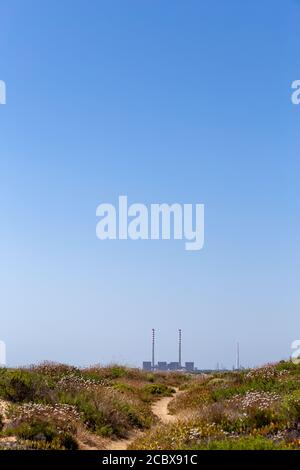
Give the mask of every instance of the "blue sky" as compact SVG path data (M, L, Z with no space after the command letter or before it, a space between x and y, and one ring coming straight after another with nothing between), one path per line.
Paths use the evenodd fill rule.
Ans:
M183 329L183 360L194 360L199 367L214 367L217 362L232 367L236 340L241 343L241 363L249 366L290 356L290 343L300 336L299 306L299 107L291 104L291 82L299 78L299 0L227 0L143 0L60 0L2 0L0 7L0 77L7 85L7 106L0 106L1 297L1 339L7 343L7 357L9 365L33 363L46 359L83 365L116 361L137 365L150 358L151 327L157 328L157 355L159 360L177 360L177 328ZM116 203L119 194L127 194L130 202L205 203L205 248L199 252L185 252L182 241L99 241L95 235L97 205L103 202Z

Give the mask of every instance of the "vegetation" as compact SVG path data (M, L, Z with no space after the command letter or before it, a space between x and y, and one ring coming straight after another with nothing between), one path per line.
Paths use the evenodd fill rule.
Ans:
M116 365L105 367L96 366L83 369L60 364L46 363L25 368L0 370L0 448L73 450L90 447L90 443L97 448L109 448L109 442L135 435L130 444L131 449L160 450L239 450L300 449L300 365L282 361L256 369L206 374L164 373L151 373ZM176 417L163 424L153 412L153 404L163 397L170 397L168 411Z
M169 408L170 412L176 414L178 418L174 423L158 425L131 444L131 448L135 449L200 450L239 450L300 449L300 366L289 362L282 361L277 364L271 364L260 368L237 372L222 372L198 377L191 381L184 389L170 404Z
M37 366L18 369L0 369L0 400L5 407L5 412L0 413L0 448L3 444L12 442L15 448L18 442L18 448L35 449L77 449L80 443L78 436L84 432L105 438L126 438L129 432L135 429L146 430L157 421L151 410L151 404L162 396L171 396L174 391L173 387L181 385L184 380L183 374L151 374L135 369L131 369L117 365L106 367L97 366L81 369L60 364L44 363Z

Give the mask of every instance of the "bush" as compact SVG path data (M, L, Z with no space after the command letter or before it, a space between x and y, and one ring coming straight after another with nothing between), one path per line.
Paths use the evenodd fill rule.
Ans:
M61 401L64 403L75 406L82 415L83 416L83 420L87 427L93 431L101 435L110 435L114 433L118 434L120 430L109 425L108 427L109 423L105 416L105 408L101 404L97 404L90 394L82 392L75 395L69 394L65 394L61 396Z
M13 370L2 369L0 372L0 396L13 402L36 401L52 401L52 391L44 377L36 373L23 370Z
M112 388L108 389L104 387L94 391L71 393L65 393L60 396L60 401L67 404L75 406L80 413L85 424L90 430L102 436L109 436L114 435L120 437L125 437L129 429L133 426L141 428L150 426L151 420L151 415L147 407L140 403L138 399L128 398L121 392Z
M114 365L116 366L112 366L109 368L110 374L110 378L114 378L113 379L122 377L126 376L126 369L125 367Z
M48 442L52 441L57 435L57 432L53 425L50 423L38 420L34 420L31 422L23 422L13 429L15 435L16 435L22 439L27 440L44 440Z
M120 382L113 384L113 388L121 392L122 393L134 393L137 391L133 386L129 385L126 383L118 383Z
M25 421L8 429L6 433L15 435L23 440L30 441L35 441L42 442L47 444L51 444L51 448L65 449L70 450L78 450L78 444L74 436L67 432L57 429L54 423L41 420L37 419L33 419L32 421Z
M126 415L129 422L133 427L135 427L142 428L147 426L146 421L144 416L139 413L137 409L128 403L123 403L118 406L118 407L121 412Z
M291 394L287 395L283 400L281 408L282 418L287 421L287 423L289 427L293 427L299 423L300 419L300 390L296 390L298 391L295 391Z
M162 384L150 384L152 385L148 385L143 388L143 391L151 395L158 396L163 396L167 397L172 396L172 395L175 391L174 389L169 387L169 386Z
M61 434L55 439L55 443L57 441L59 446L61 446L61 448L68 450L78 450L79 446L77 441L72 434L68 433L69 432L65 432Z
M258 429L267 426L273 422L275 421L276 417L273 411L269 409L251 409L248 417L245 421L248 428L252 429Z
M179 395L170 403L169 408L172 413L176 413L189 410L200 410L205 405L212 402L212 397L211 392L207 387L206 389L204 382L199 382L201 383L194 384L188 387L184 392Z
M217 440L213 440L190 447L188 449L197 450L280 450L284 448L284 444L276 444L272 441L266 438L258 437L242 437L238 438L224 439Z
M146 378L146 380L152 383L155 381L155 374L151 373L147 373Z

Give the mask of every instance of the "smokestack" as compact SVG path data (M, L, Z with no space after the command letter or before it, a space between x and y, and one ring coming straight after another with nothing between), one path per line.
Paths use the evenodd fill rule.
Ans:
M152 368L154 371L155 367L155 330L153 327L152 332Z
M180 370L182 366L182 330L180 329L178 330L179 334L179 361L178 359L179 365Z
M239 342L237 342L236 353L236 369L239 370L240 370L240 357Z

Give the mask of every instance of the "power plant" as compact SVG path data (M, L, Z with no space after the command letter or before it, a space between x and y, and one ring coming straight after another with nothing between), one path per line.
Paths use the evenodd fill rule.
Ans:
M184 367L182 364L182 331L180 328L178 331L178 361L171 362L169 363L165 361L161 361L155 362L155 342L156 338L155 334L155 330L153 327L152 332L152 361L143 361L143 370L152 371L184 371L193 372L195 369L194 362L185 362Z

